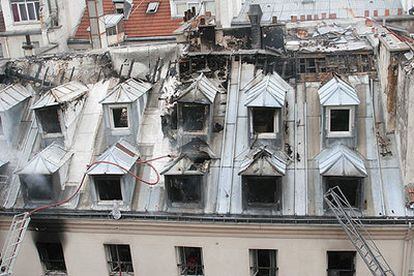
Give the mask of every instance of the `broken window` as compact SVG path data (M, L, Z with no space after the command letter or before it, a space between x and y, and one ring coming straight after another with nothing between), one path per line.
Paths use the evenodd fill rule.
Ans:
M129 124L128 117L128 111L127 107L120 107L118 108L112 108L113 126L115 128L128 128Z
M166 180L168 196L170 202L174 205L174 203L185 204L201 204L202 200L202 176L198 175L176 175L172 176L166 176Z
M159 5L159 2L150 2L148 5L146 12L147 13L156 13L158 9Z
M121 178L122 177L118 176L104 175L106 176L95 176L94 179L95 186L99 200L103 201L110 200L122 200L121 183Z
M53 184L51 175L31 174L29 175L21 175L20 180L25 188L27 197L29 200L38 201L48 201L53 199Z
M131 258L130 246L128 245L112 244L114 245L105 245L107 258L108 268L109 266L110 275L132 275L133 271L132 256Z
M326 191L337 186L340 188L345 197L353 208L360 208L361 206L361 186L362 178L352 177L326 177L325 182L326 180Z
M276 276L278 268L277 267L277 263L276 256L277 252L276 250L260 249L252 249L249 251L250 255L250 276Z
M329 110L329 118L330 116L329 123L329 131L332 132L349 132L350 130L350 124L351 120L350 118L351 110L347 108L348 109L340 109L334 108Z
M252 125L253 133L258 134L265 134L274 133L278 132L278 126L277 109L273 108L252 108Z
M329 251L327 252L328 262L328 276L351 276L355 275L355 259L356 253L352 251Z
M38 21L39 19L39 0L11 0L11 6L13 17L14 22L29 21Z
M38 116L40 120L43 132L51 134L52 133L61 133L61 126L60 124L58 111L59 107L48 107L37 111Z
M202 249L198 247L177 247L178 255L178 259L179 275L196 275L200 276L204 275L204 269L202 257Z
M282 179L281 177L265 176L243 176L244 191L245 201L248 207L276 207L279 211L281 208L281 195Z
M206 123L206 116L208 112L208 106L203 104L183 103L181 107L182 113L182 117L183 127L184 131L192 132L203 131L205 127Z
M39 255L42 264L47 275L52 272L66 272L66 268L63 251L61 243L48 243L38 242L36 245Z

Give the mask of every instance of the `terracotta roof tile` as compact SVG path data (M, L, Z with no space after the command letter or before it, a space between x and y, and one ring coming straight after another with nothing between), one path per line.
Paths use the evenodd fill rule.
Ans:
M135 0L134 5L128 19L124 21L124 26L125 32L128 37L146 37L169 36L173 35L173 32L179 27L182 20L180 19L175 19L171 18L170 0L156 0L160 3L157 12L153 14L147 14L146 11L149 3L155 0ZM80 39L89 39L89 33L87 30L89 26L89 16L86 8L80 23L75 34L75 38ZM114 6L111 0L104 0L103 2L105 14L109 14L114 12Z

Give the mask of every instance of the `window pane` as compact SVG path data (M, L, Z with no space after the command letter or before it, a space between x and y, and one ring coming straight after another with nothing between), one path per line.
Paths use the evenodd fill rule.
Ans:
M128 126L128 112L126 107L122 108L116 108L112 109L113 115L113 119L114 127L117 128L127 128Z
M348 109L332 109L330 112L331 117L330 120L330 131L349 131L350 119L350 110Z
M183 129L186 131L200 131L204 129L206 118L208 108L206 105L200 104L183 104L182 107L182 111Z
M253 129L255 133L275 133L274 124L275 109L269 108L254 108L253 111Z
M20 178L27 192L27 198L30 200L52 200L53 196L53 184L51 175L32 174L34 175L21 175Z
M28 19L27 11L26 8L26 4L19 4L19 8L22 22L23 21L27 21Z
M280 194L279 189L281 178L279 177L245 177L245 184L247 200L248 205L275 205L279 203L280 199Z
M15 22L20 22L20 18L18 9L18 5L16 4L12 4L12 8L13 18Z
M181 272L180 274L183 275L203 275L203 268L201 252L201 248L191 247L183 247L179 248L181 264L179 264Z
M118 177L95 177L94 180L98 194L100 200L122 200L122 196L120 182L120 178Z
M61 133L61 129L59 119L58 112L58 108L56 107L52 107L48 108L45 108L37 111L37 114L40 120L42 126L42 130L46 133Z
M201 202L201 192L202 176L170 176L167 178L168 184L168 191L169 201L176 203L197 203Z
M28 11L29 20L36 20L35 9L34 3L27 3L27 7Z

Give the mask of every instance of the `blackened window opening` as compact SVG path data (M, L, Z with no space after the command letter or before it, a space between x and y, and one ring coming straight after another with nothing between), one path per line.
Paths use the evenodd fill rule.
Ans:
M276 250L261 249L257 249L255 250L250 250L251 260L250 275L255 276L276 276L278 268L277 267L276 254Z
M111 275L121 275L118 273L122 272L127 273L132 273L133 271L133 267L131 254L129 245L106 245L108 259L107 261Z
M186 175L188 176L168 176L167 179L168 196L170 201L173 203L184 203L182 204L194 203L198 204L201 203L202 195L202 176L194 175L190 175L192 176Z
M63 251L62 246L60 243L44 243L38 242L36 245L39 255L41 261L46 271L53 271L66 272L66 267L64 259Z
M113 119L114 127L117 128L128 128L128 111L126 107L122 107L124 108L114 108L112 109L113 115Z
M328 251L327 256L328 254L328 276L351 276L355 275L355 257L356 253L352 251Z
M183 130L186 131L192 132L199 131L203 131L205 127L206 123L208 108L208 106L203 104L193 104L186 103L182 104L182 114Z
M204 270L202 258L202 250L201 248L193 247L180 247L178 248L179 252L179 261L178 268L179 266L180 275L200 275L198 276L204 275Z
M33 174L28 175L21 175L20 178L24 187L26 188L27 196L28 200L39 201L49 201L53 199L53 186L52 175Z
M281 207L281 184L282 177L276 177L244 176L244 184L245 194L247 206L256 207L275 207L279 210Z
M95 176L94 179L95 184L96 188L99 198L99 200L122 200L121 183L121 178L118 176L113 176L107 175L109 176Z
M350 110L348 109L331 109L330 112L330 131L343 131L345 132L350 130Z
M256 133L274 133L275 131L275 121L274 123L276 109L271 108L254 108L252 112L253 120L253 131Z
M58 112L58 107L48 107L50 108L45 108L37 111L42 127L42 130L46 133L61 133L61 129Z
M362 180L361 178L349 177L327 177L326 180L326 191L337 186L339 187L347 200L351 206L351 207L356 208L360 208L361 206L361 184Z

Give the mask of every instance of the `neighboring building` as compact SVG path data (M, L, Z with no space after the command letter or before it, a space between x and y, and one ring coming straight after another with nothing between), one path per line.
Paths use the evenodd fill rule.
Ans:
M79 22L85 4L84 0L57 1L47 0L1 0L2 13L0 17L0 39L2 54L4 57L15 58L33 54L56 53L68 50L66 41L74 32Z
M2 76L5 86L0 92L0 117L3 134L0 138L0 245L5 243L12 216L48 204L50 208L34 213L16 262L15 275L199 275L269 275L341 275L370 276L360 245L343 231L350 222L340 224L325 196L334 187L340 188L349 205L344 212L361 219L353 234L362 233L370 244L373 240L396 275L411 275L414 271L414 167L411 142L414 125L412 100L414 72L411 31L400 26L411 26L412 19L408 17L386 28L391 16L377 22L362 16L331 19L277 22L256 4L249 7L247 21L225 29L217 25L213 14L206 13L188 19L175 34L180 45L139 45L108 49L109 54L99 51L9 61ZM124 29L128 41L127 21L112 14L100 24L111 24L112 30ZM101 8L125 12L125 2L111 4ZM101 43L100 37L92 35L88 43ZM148 3L146 10L155 11L157 7ZM370 236L358 231L368 229ZM357 1L347 1L342 8ZM315 1L300 1L304 5Z

